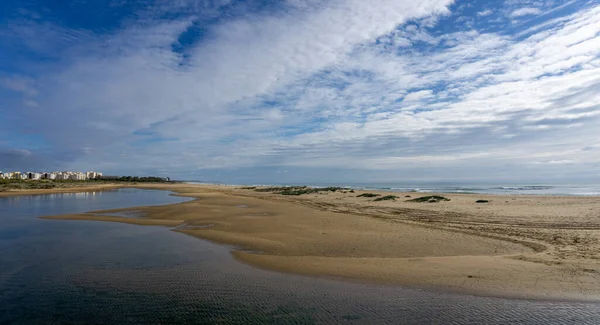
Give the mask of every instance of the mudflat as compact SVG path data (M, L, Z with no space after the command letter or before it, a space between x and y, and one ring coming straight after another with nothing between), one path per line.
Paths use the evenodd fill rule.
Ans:
M445 197L450 201L428 202L414 202L408 201L427 195L416 193L389 193L368 191L378 197L358 197L368 192L343 190L318 192L295 196L266 192L259 192L252 188L183 184L138 184L133 187L169 190L196 200L171 205L100 211L84 214L53 216L46 218L126 222L131 224L175 226L173 230L216 242L234 246L233 254L238 260L261 268L307 275L349 279L355 281L464 292L472 294L528 298L600 300L600 197L558 197L457 194L436 194ZM104 213L122 212L129 210L142 211L145 218L126 218L100 215ZM393 200L374 201L386 195L397 196Z

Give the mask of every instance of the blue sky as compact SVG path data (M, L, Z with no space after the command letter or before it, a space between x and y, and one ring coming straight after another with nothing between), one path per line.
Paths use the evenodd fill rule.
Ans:
M98 170L108 174L155 175L228 182L350 182L430 180L465 180L567 182L600 180L600 1L514 0L494 1L468 0L226 1L157 0L153 1L51 1L27 0L0 2L0 170Z

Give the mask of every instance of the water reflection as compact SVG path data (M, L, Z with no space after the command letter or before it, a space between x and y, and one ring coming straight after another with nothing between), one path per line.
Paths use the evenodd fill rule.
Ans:
M64 198L85 198L94 197L97 195L101 195L104 191L91 191L87 192L67 193L61 193L43 194L35 195L13 196L1 199L18 202L22 200L25 200L29 202L36 201L47 201ZM109 192L112 190L107 190L105 192Z
M168 196L166 192L128 189L115 191L15 197L0 199L0 216L3 222L0 233L0 323L171 323L175 322L245 324L328 323L375 324L385 323L498 324L521 323L538 324L557 323L600 324L600 307L596 304L511 300L436 293L392 287L371 286L282 274L260 270L238 263L231 258L228 247L213 244L160 227L144 227L114 223L36 219L40 215L71 213L130 206L181 202L183 198Z
M63 204L64 200L70 201L75 200L94 200L97 195L101 195L101 192L84 192L82 193L61 193L42 195L20 196L16 196L4 198L0 198L0 200L5 200L7 205L11 207L17 207L22 209L22 205L26 205L29 211L36 214L41 213L43 214L45 210L51 211ZM84 212L86 211L78 210Z

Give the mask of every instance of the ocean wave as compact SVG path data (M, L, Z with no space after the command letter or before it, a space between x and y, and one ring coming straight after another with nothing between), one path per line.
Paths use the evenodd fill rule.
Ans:
M431 192L434 190L428 189L415 188L405 187L399 188L395 188L391 187L393 188L377 188L379 189L396 191L401 192L413 192L424 193Z
M503 186L495 184L485 185L465 184L461 186L457 184L453 186L449 184L422 184L422 186L415 184L395 184L391 185L385 184L355 184L342 186L338 184L333 185L326 183L305 185L307 184L280 184L256 183L251 185L237 185L227 184L230 186L263 186L268 187L291 186L305 186L313 188L332 187L332 186L358 190L375 190L384 191L422 193L445 193L468 194L485 194L508 195L556 195L579 196L600 196L600 186L546 185L507 185ZM184 183L195 184L219 184L218 182L200 181L187 181Z
M571 193L571 195L582 196L600 196L600 192L581 192L577 193Z
M492 188L492 189L505 190L524 191L533 190L531 191L542 190L549 190L555 188L552 186L503 186L501 187Z

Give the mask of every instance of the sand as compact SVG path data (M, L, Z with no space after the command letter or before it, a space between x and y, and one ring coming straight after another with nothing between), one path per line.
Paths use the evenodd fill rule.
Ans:
M142 184L135 187L172 190L181 195L198 199L172 205L109 210L87 214L47 217L54 219L113 221L144 225L178 226L173 230L234 247L233 255L238 260L261 268L306 275L339 278L360 282L406 286L483 295L529 298L600 300L600 197L499 196L466 194L439 194L452 199L448 202L428 203L406 202L407 196L418 197L416 193L380 193L400 196L396 201L375 202L370 198L356 198L365 191L287 196L228 186L173 184ZM143 211L145 218L128 218L100 216L96 213L119 212L129 210ZM479 199L490 200L482 205L474 202Z

